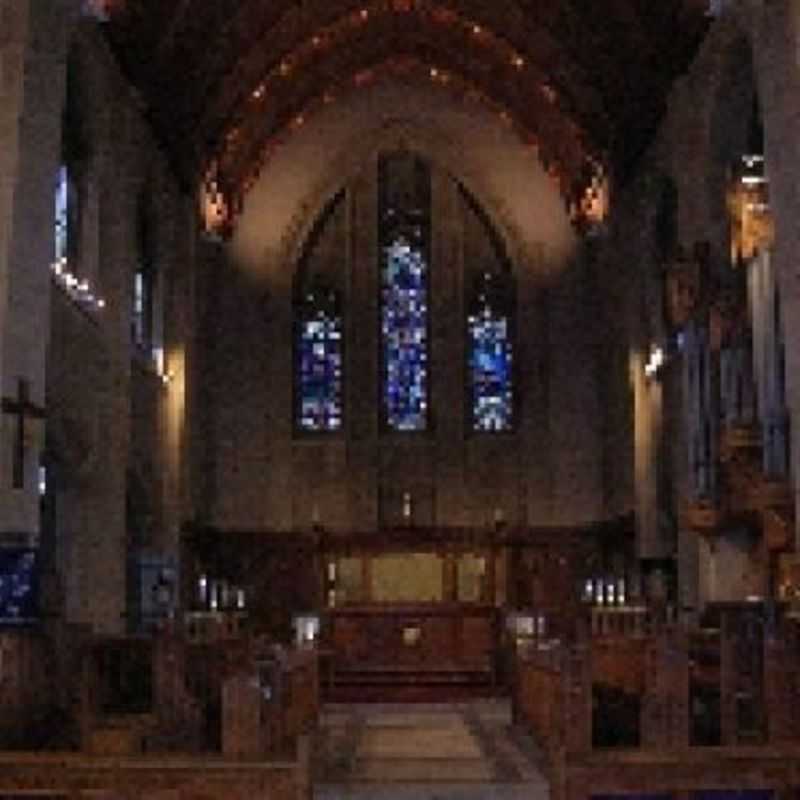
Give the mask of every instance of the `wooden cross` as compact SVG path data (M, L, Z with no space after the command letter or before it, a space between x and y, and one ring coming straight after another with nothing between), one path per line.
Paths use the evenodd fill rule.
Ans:
M21 378L18 381L17 398L3 398L0 402L0 408L4 414L14 415L16 419L16 434L12 447L12 489L24 489L25 477L25 424L26 418L41 419L45 418L45 411L31 402L28 381Z

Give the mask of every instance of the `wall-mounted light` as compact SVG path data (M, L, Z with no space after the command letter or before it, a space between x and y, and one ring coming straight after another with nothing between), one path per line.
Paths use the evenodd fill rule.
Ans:
M649 378L655 377L662 368L666 362L666 353L662 346L653 344L651 347L648 360L645 366L645 375Z
M199 604L203 609L208 605L208 577L203 573L198 580L198 598Z
M68 296L72 300L83 309L90 312L94 312L104 309L106 305L105 300L97 295L91 286L88 280L79 278L68 269L67 257L61 257L50 266L54 281Z
M199 198L199 208L204 234L213 239L224 238L229 228L231 221L231 203L217 176L218 167L213 162L208 168L200 187ZM254 92L254 99L259 99L264 95L260 85ZM238 129L228 132L228 137L238 135Z
M164 348L158 347L152 349L151 354L154 370L164 386L168 386L174 379L174 372L166 368Z

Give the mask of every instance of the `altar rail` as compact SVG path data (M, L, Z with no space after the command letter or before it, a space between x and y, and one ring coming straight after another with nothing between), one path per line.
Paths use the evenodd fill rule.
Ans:
M83 751L100 756L130 756L142 753L221 753L233 757L272 758L293 752L298 738L315 723L319 707L316 651L283 648L261 640L245 638L227 643L224 648L207 645L188 645L184 638L165 631L153 639L132 637L92 639L86 654L82 711Z
M655 798L677 800L688 800L695 793L706 798L713 796L718 800L747 800L748 795L759 798L770 797L776 800L795 800L800 794L800 745L766 748L755 747L670 749L662 750L597 751L581 755L569 754L562 760L558 782L551 784L550 800L590 800L601 797Z

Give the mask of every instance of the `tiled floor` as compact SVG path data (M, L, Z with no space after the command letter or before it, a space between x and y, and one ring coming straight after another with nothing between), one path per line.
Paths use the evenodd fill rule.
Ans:
M315 800L494 800L548 800L547 784L536 766L534 744L511 727L508 702L493 700L459 704L425 705L329 705L323 712L315 754Z

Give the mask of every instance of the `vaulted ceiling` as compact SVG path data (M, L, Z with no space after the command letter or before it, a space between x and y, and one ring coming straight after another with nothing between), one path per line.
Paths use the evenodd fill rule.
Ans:
M547 169L559 179L566 196L578 195L598 165L621 175L630 168L663 112L664 100L674 78L685 68L706 28L705 2L697 0L120 0L94 0L105 7L108 35L125 71L144 94L154 124L186 176L199 176L211 167L227 194L243 195L272 144L306 122L317 105L335 103L342 94L391 74L404 80L433 81L459 95L486 103L526 141L536 146Z

